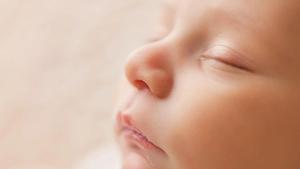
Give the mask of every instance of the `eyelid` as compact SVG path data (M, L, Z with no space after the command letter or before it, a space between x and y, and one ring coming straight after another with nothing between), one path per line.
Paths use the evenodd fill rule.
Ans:
M218 46L210 47L203 55L206 57L217 59L225 64L227 64L247 71L253 72L253 68L251 63L250 63L245 56L231 48L223 45L216 45Z

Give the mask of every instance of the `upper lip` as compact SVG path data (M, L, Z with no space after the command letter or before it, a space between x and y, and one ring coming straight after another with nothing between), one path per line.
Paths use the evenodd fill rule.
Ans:
M116 129L116 133L118 136L124 131L129 130L142 137L153 146L155 147L162 152L165 153L165 151L148 139L148 137L135 125L135 121L133 121L133 118L127 113L129 112L125 113L124 112L129 110L132 105L140 93L141 92L133 92L135 93L131 93L127 99L127 102L125 102L124 107L121 108L117 113Z
M124 112L125 111L130 108L130 107L137 96L138 94L138 92L134 92L136 93L131 93L127 99L127 101L124 105L124 107L120 110L119 111L117 115L117 127L118 133L123 131L125 129L130 129L137 132L138 133L142 135L144 134L137 128L132 124L132 119L129 115L125 115Z
M119 112L117 116L118 129L120 133L121 132L124 130L130 130L144 137L148 140L146 136L143 134L144 133L132 124L132 118L127 115L125 115L120 112Z

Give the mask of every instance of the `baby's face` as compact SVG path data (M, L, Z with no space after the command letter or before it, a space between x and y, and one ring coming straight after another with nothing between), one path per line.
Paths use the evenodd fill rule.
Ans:
M126 77L128 81L124 95L130 95L125 104L119 111L116 129L117 137L123 153L123 169L300 169L300 163L300 25L300 3L296 0L189 0L175 1L164 17L164 20L160 26L160 31L154 39L132 53L126 65Z

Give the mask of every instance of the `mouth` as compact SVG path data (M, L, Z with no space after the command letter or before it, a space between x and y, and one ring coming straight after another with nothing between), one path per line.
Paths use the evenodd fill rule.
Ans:
M128 143L137 147L143 150L156 151L158 151L162 153L165 153L163 149L156 145L151 141L150 141L146 135L132 124L132 121L129 116L124 115L121 113L120 112L117 116L117 133L119 136L123 136L127 142Z

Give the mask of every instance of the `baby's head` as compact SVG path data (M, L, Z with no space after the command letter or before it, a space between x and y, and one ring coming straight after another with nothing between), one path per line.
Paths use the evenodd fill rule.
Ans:
M124 95L129 95L125 105L119 110L116 128L117 137L123 154L123 169L300 169L300 34L300 2L296 0L183 0L169 3L158 32L153 39L131 54L125 68L128 90L124 91Z

